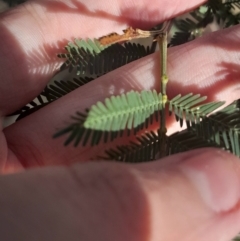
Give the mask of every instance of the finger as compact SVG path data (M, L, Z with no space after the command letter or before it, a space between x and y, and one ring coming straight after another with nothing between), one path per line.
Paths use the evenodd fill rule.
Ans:
M77 111L84 111L85 109L111 95L116 95L130 90L155 89L159 90L159 71L158 52L114 71L74 91L41 110L24 119L4 130L9 147L15 154L15 158L21 161L25 167L38 165L67 164L78 161L84 161L89 160L97 155L105 155L104 150L117 145L113 142L92 147L80 147L74 148L73 146L63 147L63 144L67 137L64 136L58 139L52 139L52 135L59 129L65 127L71 123L70 117ZM180 93L184 94L192 92L195 94L199 93L203 95L207 95L209 101L216 100L226 100L228 104L239 96L240 91L239 74L236 68L229 68L232 66L238 66L240 61L236 54L239 45L235 42L240 33L239 25L236 27L215 33L184 45L169 49L169 62L168 66L169 80L168 89L169 99ZM176 131L175 126L171 125L168 130Z
M222 151L207 149L203 151L195 151L169 157L156 162L134 165L127 165L116 163L90 163L73 166L69 168L45 168L32 170L21 174L5 176L0 178L0 202L1 206L0 213L0 229L3 240L32 240L37 232L39 240L64 240L69 239L74 240L135 241L156 241L160 240L169 241L182 241L189 240L204 241L229 240L235 236L239 230L240 207L239 202L240 178L239 160L235 157Z
M43 89L54 72L59 66L60 61L57 59L56 54L60 53L69 40L75 38L88 38L99 37L110 32L116 31L120 31L130 25L141 27L151 26L164 20L173 17L198 5L204 2L203 0L185 1L152 1L150 5L147 0L135 1L118 0L112 1L82 1L78 0L66 1L54 1L43 0L39 1L29 1L15 9L9 11L1 16L0 33L0 55L3 59L0 63L1 80L0 93L0 115L8 114L20 108L36 97Z

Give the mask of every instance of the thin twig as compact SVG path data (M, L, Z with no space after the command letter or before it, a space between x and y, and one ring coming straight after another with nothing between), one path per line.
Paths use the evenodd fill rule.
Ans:
M166 134L167 130L166 125L166 119L165 106L168 100L166 89L168 81L167 70L167 34L170 28L170 21L168 21L165 26L164 31L157 36L156 40L157 40L159 45L160 59L160 74L161 78L160 82L161 86L162 102L161 115L160 128L159 134L160 142L160 157L162 157L166 156Z

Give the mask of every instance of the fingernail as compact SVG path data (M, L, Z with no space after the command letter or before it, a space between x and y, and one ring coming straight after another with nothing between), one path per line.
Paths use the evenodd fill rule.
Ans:
M190 181L198 192L204 203L215 212L225 212L231 210L238 203L240 196L240 171L239 162L240 160L236 157L221 150L213 150L203 149L203 151L201 154L195 155L190 156L184 161L178 164L180 169Z

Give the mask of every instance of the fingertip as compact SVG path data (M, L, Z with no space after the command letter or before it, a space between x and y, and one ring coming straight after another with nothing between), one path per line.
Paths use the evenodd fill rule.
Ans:
M139 176L150 204L152 228L151 233L154 240L159 240L160 236L165 240L178 240L180 236L182 240L218 240L226 236L225 240L229 240L237 234L239 230L238 220L240 216L240 207L239 203L240 193L240 166L238 158L222 150L205 148L168 157L153 163L138 165ZM164 230L160 233L159 234L159 230ZM174 232L171 231L174 226Z
M190 156L183 162L178 164L180 169L193 185L199 193L203 201L209 208L218 213L222 212L226 212L234 208L238 202L240 197L240 172L239 159L236 157L224 151L220 150L208 150L206 149L197 155Z

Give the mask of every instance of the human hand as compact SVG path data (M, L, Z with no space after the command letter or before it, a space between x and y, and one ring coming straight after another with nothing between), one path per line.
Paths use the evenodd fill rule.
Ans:
M121 87L120 83L124 83L125 91L131 88L138 89L148 89L156 86L159 78L157 67L157 53L114 71L82 87L26 118L3 130L0 140L0 166L3 173L22 171L22 173L0 177L1 202L0 217L2 240L127 240L216 240L228 240L238 232L239 206L239 170L238 159L231 155L218 150L204 149L172 156L153 163L133 165L125 165L118 163L93 163L79 164L79 162L89 160L91 153L100 151L102 146L87 148L62 147L62 139L52 141L51 137L57 127L62 127L63 121L78 110L84 109L99 100L103 100L109 94L111 87L115 86L115 95ZM16 110L31 100L40 93L59 63L55 56L68 40L74 37L98 37L113 31L120 32L128 26L146 28L197 6L204 1L150 1L140 1L136 2L115 0L107 3L108 9L104 0L84 3L77 1L46 1L42 0L29 2L1 15L0 46L1 57L0 70L2 79L0 86L0 109L3 116ZM230 63L234 66L240 63L236 55L238 44L235 40L239 30L237 26L169 50L169 81L168 89L170 97L180 93L199 92L213 99L221 99L230 102L239 97L239 86L236 72L226 77L221 64ZM43 166L66 165L71 167L43 167ZM42 166L33 170L24 170L34 166ZM175 128L170 122L169 128Z

